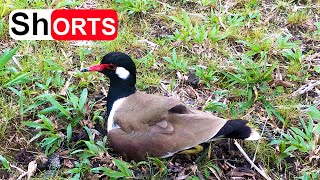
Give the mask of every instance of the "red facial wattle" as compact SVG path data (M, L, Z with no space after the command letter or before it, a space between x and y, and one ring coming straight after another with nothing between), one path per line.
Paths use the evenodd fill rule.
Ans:
M116 66L113 64L97 64L99 65L95 65L90 67L84 70L89 71L102 71L103 69L114 70L116 69Z

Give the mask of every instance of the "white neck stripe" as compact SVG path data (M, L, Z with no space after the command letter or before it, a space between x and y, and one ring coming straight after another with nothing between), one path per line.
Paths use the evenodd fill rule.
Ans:
M112 130L113 129L115 129L120 128L118 124L114 122L116 121L115 120L114 118L115 112L120 106L125 99L126 98L121 98L119 99L114 102L108 118L107 121L107 126L108 124L107 130L108 132Z

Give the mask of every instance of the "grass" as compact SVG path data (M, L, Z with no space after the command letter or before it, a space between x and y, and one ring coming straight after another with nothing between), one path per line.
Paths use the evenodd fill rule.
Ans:
M320 25L319 20L319 2L299 1L283 1L279 0L268 2L254 0L225 2L221 1L196 0L180 1L131 0L99 1L24 1L15 1L3 1L0 10L0 35L1 39L0 74L0 135L1 139L0 158L1 163L0 177L4 179L17 178L20 174L10 164L26 169L31 160L37 159L39 167L43 160L57 155L64 159L59 166L51 166L44 169L39 168L34 178L45 178L49 171L55 179L69 178L73 179L86 178L90 179L101 175L108 176L112 179L121 178L167 179L180 178L195 179L232 178L232 172L240 172L239 168L245 169L247 173L239 176L252 179L253 170L231 141L218 141L205 145L204 151L195 156L188 157L180 155L165 159L152 158L139 162L124 162L110 146L101 126L105 120L103 92L108 88L109 80L99 74L79 73L80 68L98 63L103 55L111 51L120 51L128 53L136 62L138 69L137 88L150 93L174 95L193 107L211 112L227 119L245 118L265 137L257 142L246 142L242 145L247 154L263 167L272 180L284 177L288 179L318 179L320 171L319 163L320 103L319 85L297 96L291 95L299 88L314 81L320 81L319 46ZM120 23L119 35L116 40L105 42L94 42L89 46L75 46L63 41L13 41L8 34L8 16L13 9L24 8L72 8L81 7L114 8L119 13ZM188 77L193 76L191 72L200 79L196 87L188 83ZM255 179L263 178L255 172Z

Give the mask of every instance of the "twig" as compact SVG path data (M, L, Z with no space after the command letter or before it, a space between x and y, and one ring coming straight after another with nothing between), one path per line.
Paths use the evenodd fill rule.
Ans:
M255 165L245 152L238 142L236 141L238 140L234 140L234 144L236 145L239 150L243 155L247 161L251 164L252 167L254 167L254 169L260 173L265 179L270 180L272 179L265 173L265 172Z
M14 165L10 164L10 167L17 169L20 173L22 173L17 179L17 180L21 180L22 178L28 174L28 172L23 170L20 168Z
M309 6L294 6L293 11L296 11L300 9L306 9L304 8L313 9L315 8L316 9L320 8L320 6L318 5L313 5Z
M264 125L262 129L261 136L262 138L265 131L267 122L267 120L269 119L265 118ZM258 150L258 149L260 142L259 140L254 154L253 161L254 162L255 161ZM257 121L256 118L255 121Z
M20 175L17 179L17 180L21 180L23 177L28 175L28 172L24 172L24 173Z
M270 141L274 140L274 138L271 133L267 126L268 122L267 123L268 118L266 119L265 120L263 124L260 122L259 123L260 128L265 130L263 130L263 131L265 135L265 139L266 138ZM258 119L264 119L264 117L262 117L262 116L258 114L259 117L254 116L255 122L258 122L257 118ZM265 126L263 125L266 124ZM262 135L261 136L262 138Z
M234 169L236 169L236 167L231 164L227 161L224 162L230 167Z
M26 152L35 154L39 154L39 152L32 151L28 150L24 151ZM18 149L9 147L5 149L7 149L17 151L21 151L21 149Z
M317 86L320 85L320 81L312 80L311 80L307 82L308 84L301 86L299 89L292 93L292 96L297 96L305 93L311 90Z
M27 172L22 169L12 164L10 164L10 167L17 169L19 172L23 173Z

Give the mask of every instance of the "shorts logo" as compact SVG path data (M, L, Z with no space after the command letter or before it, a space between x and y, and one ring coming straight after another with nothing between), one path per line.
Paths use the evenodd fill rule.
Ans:
M112 10L51 10L53 9L45 10L37 10L29 9L27 10L15 10L10 13L9 20L9 33L12 38L18 40L113 40L117 37L118 29L118 19L116 11Z

